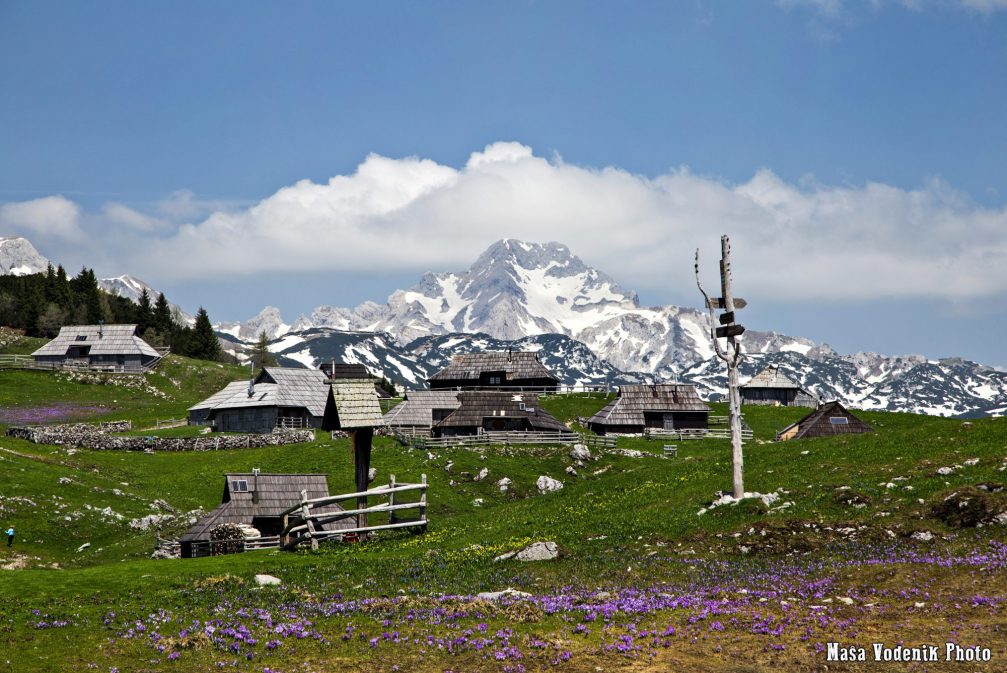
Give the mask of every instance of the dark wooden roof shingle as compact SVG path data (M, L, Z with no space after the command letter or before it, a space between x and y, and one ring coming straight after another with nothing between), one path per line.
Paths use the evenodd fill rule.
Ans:
M484 419L493 417L526 419L533 431L567 431L568 428L539 406L538 396L533 394L495 391L458 391L459 407L435 426L439 428L458 427L482 427Z
M427 381L478 381L483 372L504 372L507 380L534 379L552 379L558 383L559 379L540 362L536 353L532 352L485 352L457 354L453 356L449 365L432 376Z
M710 408L698 395L694 386L686 384L655 384L651 385L635 384L620 386L618 396L588 420L588 423L618 426L641 426L645 424L644 412L667 412L684 411L709 412Z

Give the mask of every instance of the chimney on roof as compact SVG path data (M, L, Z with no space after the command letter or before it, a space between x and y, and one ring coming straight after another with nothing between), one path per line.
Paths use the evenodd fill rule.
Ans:
M508 362L512 362L512 347L508 347L507 354L507 360Z
M257 503L259 498L258 495L257 484L257 480L260 472L260 468L253 468L252 471L253 476L252 499L252 503Z
M248 385L247 394L248 398L254 397L254 360L250 360L250 376Z
M99 333L98 331L98 333L99 339L103 338L103 320L98 320Z

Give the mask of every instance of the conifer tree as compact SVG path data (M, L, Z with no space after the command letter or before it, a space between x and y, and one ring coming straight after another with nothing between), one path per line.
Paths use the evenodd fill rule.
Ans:
M209 319L206 310L201 306L197 313L194 327L192 332L191 355L198 358L210 360L215 360L220 354L220 345Z
M172 321L171 312L169 305L163 293L159 293L153 311L153 325L157 330L163 334L167 334L171 332L174 325Z
M140 333L143 334L148 328L152 326L154 319L153 307L152 307L149 294L146 288L143 288L136 311L136 321Z
M272 366L276 364L276 357L268 350L269 340L266 330L262 330L259 335L252 354L253 363L256 368L261 369L268 366Z
M69 281L65 270L63 266L59 265L56 272L57 292L57 296L56 301L65 312L70 312L74 309L73 295Z

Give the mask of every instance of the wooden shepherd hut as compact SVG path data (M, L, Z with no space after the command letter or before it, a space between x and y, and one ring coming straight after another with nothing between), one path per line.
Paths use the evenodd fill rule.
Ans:
M777 440L782 441L815 437L823 437L847 434L855 434L872 432L873 428L852 414L837 401L823 404L805 417L781 431L777 435Z
M95 369L114 372L141 372L155 365L163 355L138 336L136 324L112 325L86 325L64 326L56 337L32 354L35 362L55 368L76 367Z
M274 536L279 534L283 527L282 512L301 502L301 490L306 491L308 499L324 498L329 495L326 474L263 474L254 472L250 474L240 473L226 475L221 505L198 520L180 539L181 557L186 558L211 555L211 534L216 527L222 524L232 524L254 528L262 536ZM352 528L356 524L353 517L340 520L330 521L320 526L324 530L330 531ZM343 510L336 503L315 509L316 513L332 514Z
M386 426L407 434L429 434L433 426L441 421L460 406L458 398L458 391L450 390L419 390L406 392L404 400L384 415L383 421Z
M482 432L505 431L567 432L568 428L548 413L539 407L537 394L514 393L499 391L462 391L457 393L459 406L442 420L433 425L433 436L440 437L483 434Z
M777 366L766 367L749 381L740 387L740 392L742 404L755 405L812 407L817 407L818 399L810 392L802 388L782 373Z
M253 381L239 381L230 383L223 389L188 410L190 424L210 424L216 431L270 433L275 427L337 429L338 422L329 379L322 371L303 368L265 367Z
M651 385L621 385L617 396L587 421L590 429L599 435L614 434L643 434L646 428L656 428L672 430L695 430L708 428L710 407L702 401L693 385L681 384L659 384Z
M428 379L430 389L487 389L500 388L512 390L526 390L540 392L555 392L559 384L559 379L544 366L535 352L515 352L509 350L505 352L468 353L453 355L450 364Z

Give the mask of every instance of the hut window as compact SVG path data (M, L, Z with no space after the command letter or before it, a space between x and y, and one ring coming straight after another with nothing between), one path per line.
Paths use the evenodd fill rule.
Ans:
M75 340L78 341L86 341L87 337L86 335L77 335Z
M848 418L844 417L830 417L830 423L834 425L845 425L849 423Z
M231 490L237 492L248 492L248 485L247 480L232 480L231 485Z
M488 379L489 385L500 385L502 382L502 377L498 375L491 375Z

